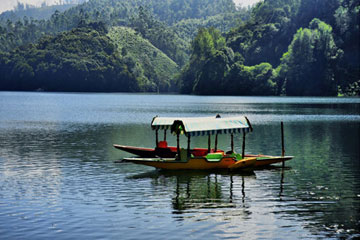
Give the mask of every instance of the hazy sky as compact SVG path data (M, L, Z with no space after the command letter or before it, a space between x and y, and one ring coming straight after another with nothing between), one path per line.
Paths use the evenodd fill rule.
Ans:
M253 5L254 4L260 1L261 0L233 0L237 6L238 5L241 4L243 6Z
M8 10L12 10L17 4L17 2L25 3L33 5L40 6L43 1L44 3L44 0L0 0L0 12L2 12ZM46 1L49 5L51 4L58 3L58 0L46 0Z
M0 13L4 11L13 9L17 4L17 2L25 3L38 6L43 2L46 0L1 0L0 1ZM233 0L236 4L240 4L243 6L251 5L259 1L260 0ZM55 4L60 2L60 0L47 0L45 1L50 5L51 4Z

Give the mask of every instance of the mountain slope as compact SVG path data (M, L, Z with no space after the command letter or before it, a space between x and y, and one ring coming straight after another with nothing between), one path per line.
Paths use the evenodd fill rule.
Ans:
M125 61L131 69L135 76L140 79L141 85L147 86L151 81L156 83L152 86L158 88L152 90L163 91L167 91L170 87L174 85L171 80L175 74L179 72L179 68L178 65L157 48L152 45L149 41L143 38L132 29L125 27L114 27L109 31L108 35L117 46L118 49L121 53Z
M200 30L192 43L192 51L189 62L183 69L180 78L180 85L182 93L211 94L258 95L281 94L301 96L334 96L338 94L360 95L359 22L360 10L359 1L353 0L337 0L319 1L297 0L270 0L259 2L252 10L251 19L243 24L230 30L223 39L218 32L211 28ZM215 90L206 86L218 86Z
M91 91L108 92L168 91L176 85L171 82L172 76L180 71L177 64L149 42L138 35L132 29L123 27L115 27L108 32L105 26L100 23L92 23L57 35L44 37L37 43L17 48L13 52L0 54L0 90L19 90L72 91L87 92Z
M0 54L0 90L21 90L32 91L36 90L55 91L73 91L86 92L95 91L97 92L138 91L139 87L136 77L131 73L121 57L111 39L106 36L106 30L103 25L93 24L62 33L54 37L44 37L36 44L18 48L10 53Z

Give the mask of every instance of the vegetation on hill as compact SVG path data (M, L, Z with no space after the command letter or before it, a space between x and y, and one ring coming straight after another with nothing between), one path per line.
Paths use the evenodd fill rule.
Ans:
M267 63L262 63L258 65L249 67L243 65L244 59L239 53L235 53L232 49L226 46L226 41L219 31L213 28L205 29L200 30L198 34L192 43L192 54L189 62L182 72L180 80L180 88L183 93L191 93L211 95L221 95L225 94L238 95L275 95L275 84L272 80L273 69L271 65Z
M281 65L278 67L280 72L279 77L283 81L285 90L287 95L293 95L308 96L337 95L337 88L334 76L337 58L341 55L342 51L339 50L336 45L332 35L332 27L316 18L309 23L309 28L300 28L294 36L292 41L288 48L288 50L281 59Z
M65 36L79 37L79 30L94 23L103 23L111 30L107 35L112 43L117 46L115 57L119 63L115 69L126 68L131 77L127 79L136 78L136 84L129 84L128 91L176 91L171 81L173 77L188 60L189 56L189 44L193 33L189 32L180 37L171 24L175 24L179 20L190 18L199 25L212 23L221 26L220 22L226 19L227 29L231 26L235 26L234 22L239 23L238 19L230 17L236 13L232 0L184 0L182 6L177 6L180 2L173 0L166 1L144 0L129 1L121 0L117 1L107 0L91 0L85 3L69 9L62 13L58 10L47 20L37 20L26 16L21 20L12 21L9 19L0 21L0 46L2 71L8 73L11 68L12 74L5 77L0 77L0 89L24 90L39 89L51 91L88 91L77 87L72 90L71 87L76 85L66 84L63 88L51 87L53 85L40 85L42 73L37 71L40 62L46 65L46 71L55 66L55 68L50 76L54 76L53 80L61 78L60 66L56 66L50 62L46 64L46 60L54 61L54 59L41 59L39 52L43 55L56 55L56 62L61 63L63 59L69 58L68 53L64 52L55 53L55 49L50 48L38 49L44 41L56 41L58 46L67 49L62 44L67 44ZM74 82L88 79L87 73L89 69L83 68L80 75L69 74L68 81ZM76 57L74 52L71 57L80 62L90 60L80 52ZM16 83L21 82L24 77L32 84L28 86ZM37 52L37 59L34 63L32 52ZM103 87L97 91L111 91ZM90 67L92 73L99 69ZM30 73L34 72L34 74L26 75L25 68ZM88 85L89 91L96 91L95 87L91 89ZM212 19L210 18L213 13L217 16ZM115 26L126 26L133 29ZM102 61L95 57L94 61ZM22 68L15 68L15 66L22 66ZM63 81L59 81L59 85L63 84ZM112 90L118 91L119 87ZM119 91L126 91L126 86L124 89ZM196 17L205 18L200 20ZM181 31L178 26L176 30ZM83 48L78 44L79 49Z
M136 34L135 30L125 27L114 27L109 31L108 36L113 40L122 56L123 61L125 62L128 68L135 76L138 80L140 86L142 86L141 90L146 91L150 90L163 92L168 90L175 86L172 82L176 73L178 73L179 69L178 65L165 54L157 48L152 45L149 41Z
M339 94L360 95L360 60L359 27L360 5L358 1L349 0L314 1L300 0L269 0L258 3L252 11L251 19L238 27L230 30L223 39L213 28L200 30L192 43L190 62L183 69L178 81L182 93L211 94L257 95L277 95L281 94L305 96L335 96Z
M105 92L112 91L138 91L141 89L146 89L146 86L142 86L142 79L137 79L134 73L128 67L110 38L106 35L107 31L104 24L94 24L77 28L54 37L50 36L42 38L37 44L31 44L16 49L10 53L3 53L0 59L0 73L1 77L0 86L0 90L21 90L68 91L101 91Z
M232 0L136 0L132 1L120 0L91 0L62 12L57 11L47 20L37 20L25 17L21 20L0 20L0 89L23 90L37 89L71 91L175 91L173 76L176 75L176 85L181 93L199 94L333 96L340 95L360 95L360 46L359 27L360 5L358 0L329 0L325 1L293 0L263 0L251 9L236 9ZM100 29L110 28L109 33ZM52 78L46 83L45 76Z
M182 31L189 35L180 37L173 29L172 25L183 19L192 19L196 21L215 15L223 14L236 13L236 9L232 0L184 0L180 2L176 0L159 1L155 0L136 0L132 1L120 0L89 0L89 1L71 8L64 12L56 11L47 21L34 18L26 17L17 20L13 19L0 18L0 51L9 51L19 46L30 43L34 43L43 36L48 35L53 35L63 31L67 31L77 27L80 23L85 23L102 21L108 26L128 26L133 28L139 32L155 46L164 52L180 66L184 65L188 58L188 47L194 32ZM239 22L234 18L228 18L226 25L233 26L230 22ZM212 22L218 26L221 26L221 17ZM202 21L196 25L201 26ZM178 26L176 30L181 31ZM203 25L208 24L204 21Z
M197 33L199 28L208 28L213 27L219 30L223 33L225 33L232 29L232 28L240 26L242 23L250 19L250 11L245 8L241 8L234 12L224 13L204 18L192 19L194 18L182 20L174 24L172 28L180 38L185 40L185 41L190 43L195 37Z
M171 28L167 26L162 22L156 19L149 11L140 6L137 14L132 17L129 22L129 27L132 28L144 38L149 40L153 45L162 51L170 58L174 61L181 66L184 65L187 60L188 56L188 43L179 37Z

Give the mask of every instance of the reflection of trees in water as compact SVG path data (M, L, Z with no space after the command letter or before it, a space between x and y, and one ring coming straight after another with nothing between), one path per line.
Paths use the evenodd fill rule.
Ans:
M292 126L288 135L291 141L287 150L297 157L290 164L297 171L286 175L287 184L283 195L297 200L295 207L289 214L296 214L301 219L308 219L312 221L309 226L317 232L321 231L332 232L336 236L343 234L345 239L348 233L359 233L360 206L358 197L360 186L359 157L359 128L360 126L358 122L338 122L335 124L332 122L321 122L317 123L306 123L299 125Z
M222 188L220 183L218 181L217 175L214 176L208 175L206 176L187 177L177 176L175 177L176 181L175 196L173 197L172 204L173 208L180 214L182 210L191 209L205 208L228 207L235 207L231 204L226 204L227 200L225 196L222 192Z

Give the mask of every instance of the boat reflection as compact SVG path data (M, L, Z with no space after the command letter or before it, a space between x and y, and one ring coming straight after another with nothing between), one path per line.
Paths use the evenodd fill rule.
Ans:
M279 200L282 201L283 195L284 186L283 188L284 185L284 179L285 171L283 167L281 170L281 174L280 187L279 196Z
M246 195L246 181L257 177L253 171L237 173L230 173L227 171L210 171L160 171L156 170L140 174L134 175L128 178L134 179L145 178L151 178L151 184L156 188L160 186L166 187L171 195L172 206L175 214L181 214L196 209L213 209L238 208L240 205L245 207ZM245 213L250 215L250 212Z

